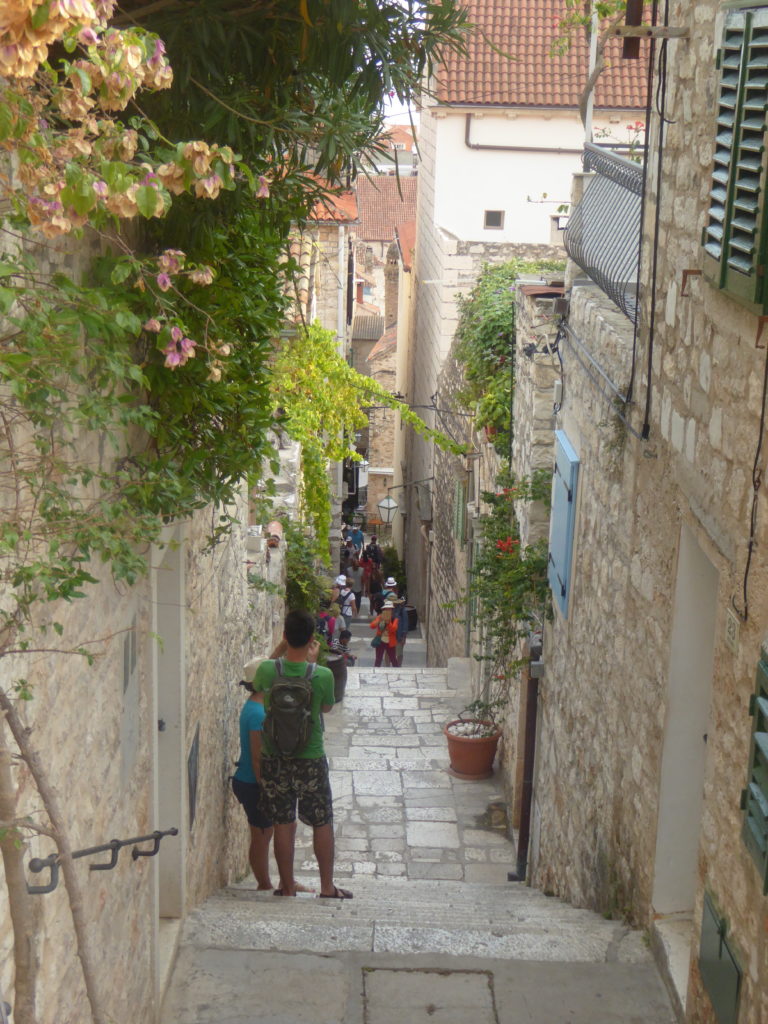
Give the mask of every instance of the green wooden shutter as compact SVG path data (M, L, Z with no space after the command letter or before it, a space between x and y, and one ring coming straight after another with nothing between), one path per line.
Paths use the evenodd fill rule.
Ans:
M754 717L754 722L747 787L742 794L742 807L745 812L743 835L746 844L757 864L763 878L763 891L768 893L768 662L764 658L758 663L756 691L750 703L750 714Z
M722 47L719 58L721 75L717 112L717 131L708 220L704 230L705 270L719 286L748 303L764 306L768 293L765 277L767 239L766 222L764 141L766 129L766 97L768 93L768 8L757 10L738 10L727 13Z

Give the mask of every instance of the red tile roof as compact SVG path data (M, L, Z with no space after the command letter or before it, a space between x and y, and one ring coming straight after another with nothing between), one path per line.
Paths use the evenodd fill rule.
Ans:
M448 51L443 65L437 72L437 100L443 104L577 108L588 70L588 46L584 34L579 30L568 53L563 56L550 55L559 20L565 9L564 0L464 0L471 25L466 56ZM595 93L595 107L634 110L645 108L646 49L643 43L640 60L621 60L621 40L613 39L606 46L608 66L599 79Z
M387 353L397 346L397 326L395 323L385 332L373 347L367 357L367 361L373 360Z
M358 238L364 241L374 241L389 242L394 240L396 227L406 221L414 220L416 212L416 194L418 178L414 177L401 177L385 175L378 175L368 178L361 175L357 179L355 185L357 197L360 225L357 232Z
M323 222L347 223L356 222L358 217L358 211L356 199L354 192L346 191L339 194L327 195L315 203L310 214L310 219Z

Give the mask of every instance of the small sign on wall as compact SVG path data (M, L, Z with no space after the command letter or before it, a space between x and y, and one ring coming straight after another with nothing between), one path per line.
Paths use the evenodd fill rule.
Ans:
M726 611L725 636L725 644L732 653L737 654L739 646L739 636L740 626L738 617L732 609L728 608Z

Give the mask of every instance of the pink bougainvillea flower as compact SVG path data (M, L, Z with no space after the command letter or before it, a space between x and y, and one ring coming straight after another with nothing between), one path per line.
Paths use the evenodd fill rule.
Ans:
M178 273L183 266L187 255L183 251L174 249L166 249L158 258L158 265L161 271L171 274Z
M161 329L161 325L159 321L155 318L151 318L143 324L143 329L154 333L158 333Z
M77 39L80 44L84 46L94 45L98 42L98 38L95 32L90 27L84 27L77 33Z
M266 198L270 196L269 180L265 176L261 175L259 177L259 188L257 192L257 198Z
M168 273L161 273L156 276L156 282L161 291L166 292L170 289L172 283Z
M175 345L168 345L164 351L165 357L164 366L172 369L184 364L185 360L182 354Z
M191 281L199 285L210 285L213 280L213 272L211 268L207 266L203 266L192 271L189 276Z
M172 340L163 351L165 356L165 366L173 369L177 367L182 366L191 358L195 357L195 350L196 342L189 338L181 336L176 340ZM182 332L177 328L173 328L172 336L176 330L180 336Z
M173 343L177 344L182 340L183 336L182 329L175 325L171 329L171 336Z
M217 173L201 179L194 183L194 193L199 198L208 198L213 199L217 198L223 182L221 178Z

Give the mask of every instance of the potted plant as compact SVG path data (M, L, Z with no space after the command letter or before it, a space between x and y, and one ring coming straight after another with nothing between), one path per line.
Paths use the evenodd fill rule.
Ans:
M446 724L443 729L447 741L451 774L458 778L473 781L491 777L498 744L502 733L497 719L506 704L506 697L498 697L489 701L475 699L463 709L458 718Z

